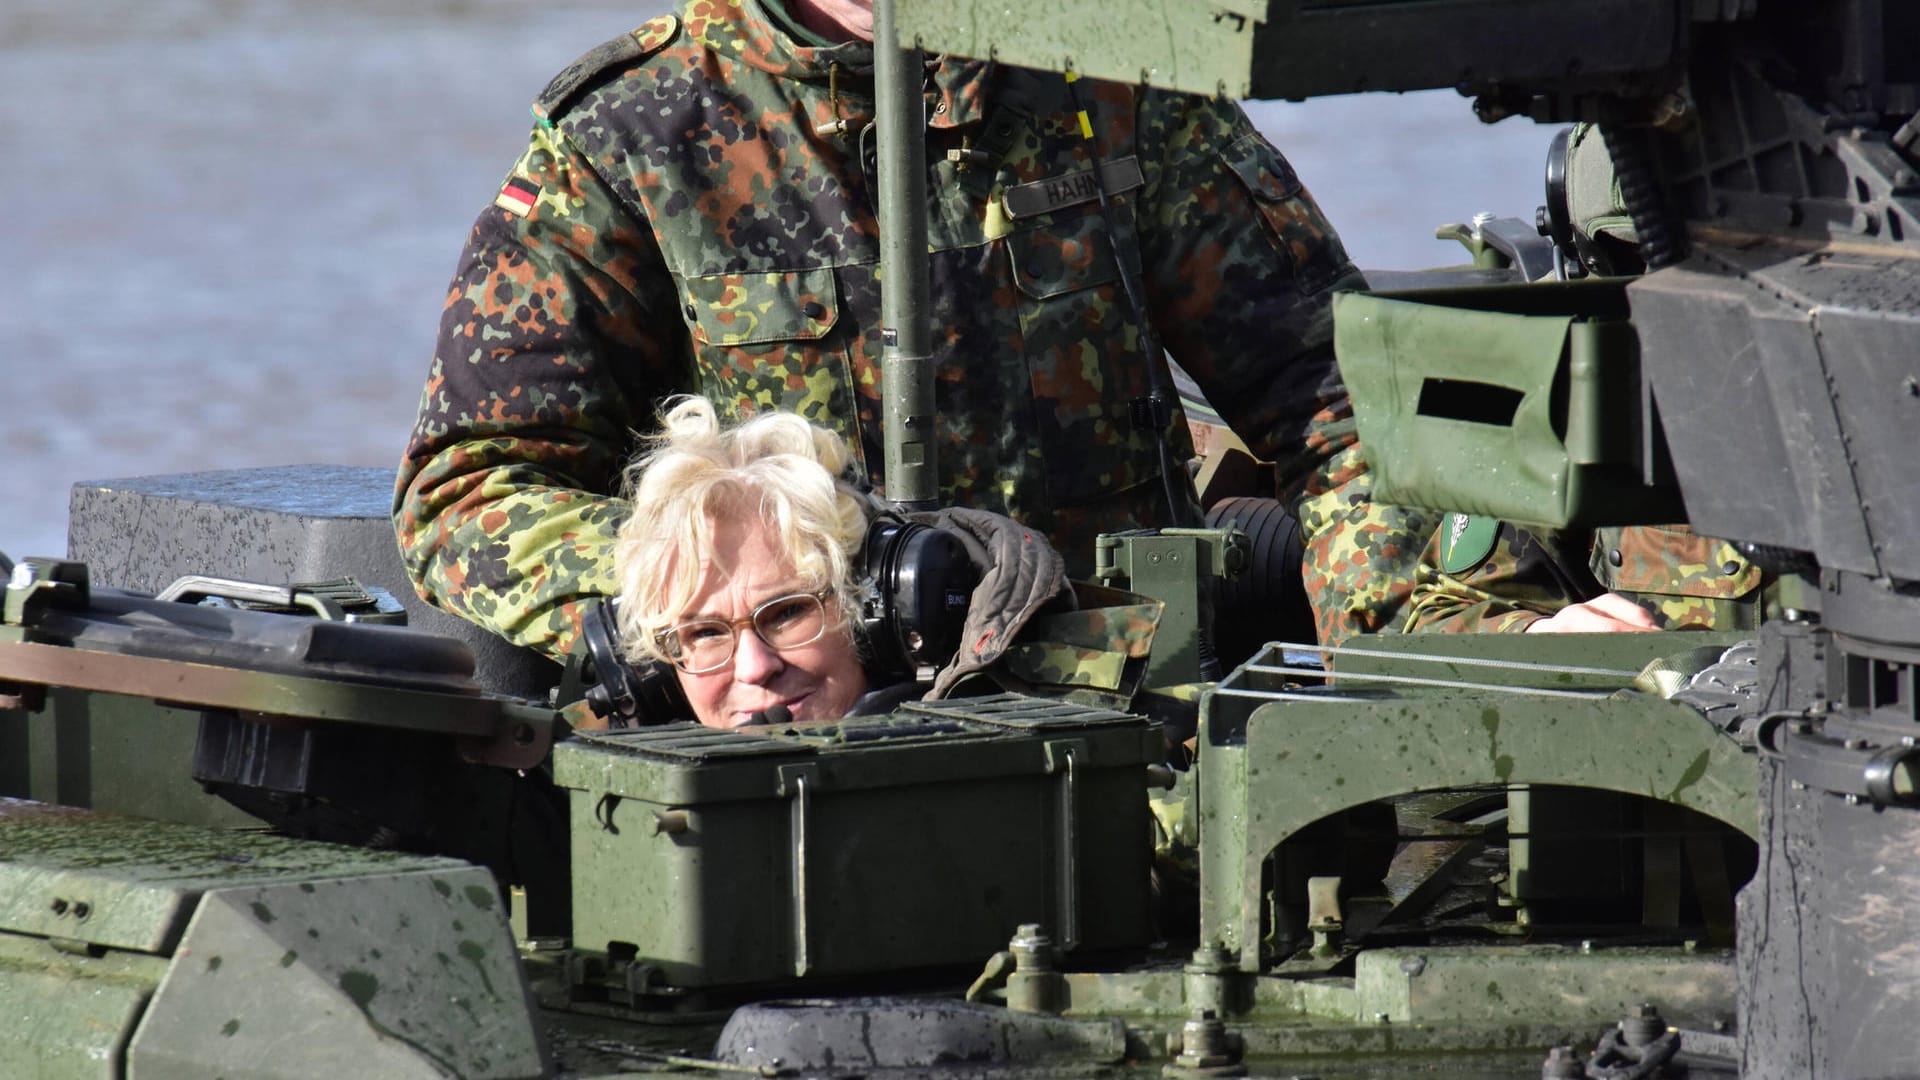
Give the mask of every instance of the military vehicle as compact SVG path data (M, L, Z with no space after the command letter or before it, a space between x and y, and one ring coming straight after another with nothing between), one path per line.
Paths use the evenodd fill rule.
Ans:
M1792 612L1756 631L1547 639L1497 635L1264 645L1199 696L1191 769L1170 769L1158 726L1086 695L998 695L920 704L827 725L716 733L685 724L570 731L580 701L620 695L601 665L574 664L554 683L536 663L407 602L385 527L386 478L373 470L276 470L77 487L67 557L0 566L0 819L0 1068L24 1076L605 1075L659 1071L813 1075L1344 1075L1861 1077L1911 1075L1919 1055L1915 679L1920 650L1920 534L1899 435L1920 407L1920 98L1919 9L1873 0L1496 0L1063 3L1032 11L950 0L881 5L882 40L1205 93L1282 97L1455 86L1484 118L1601 124L1644 270L1624 277L1564 201L1566 158L1550 161L1548 204L1535 231L1496 220L1456 228L1477 268L1340 300L1336 331L1384 498L1555 526L1688 520L1780 578ZM1159 686L1198 675L1200 612L1233 592L1207 581L1258 564L1232 526L1121 538L1102 569L1192 620L1144 677Z

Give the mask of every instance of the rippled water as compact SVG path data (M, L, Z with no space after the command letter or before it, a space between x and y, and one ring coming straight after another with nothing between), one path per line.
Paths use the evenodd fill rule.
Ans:
M389 465L396 461L414 413L445 285L468 227L524 143L527 104L553 73L590 46L633 26L669 4L566 0L536 6L489 0L376 0L6 0L0 7L0 185L11 207L0 249L0 550L15 556L64 552L67 491L75 481L266 464L311 463ZM1257 123L1286 151L1365 267L1413 267L1461 261L1458 247L1431 240L1434 226L1484 210L1529 217L1538 199L1546 130L1475 124L1463 100L1440 93L1250 104Z

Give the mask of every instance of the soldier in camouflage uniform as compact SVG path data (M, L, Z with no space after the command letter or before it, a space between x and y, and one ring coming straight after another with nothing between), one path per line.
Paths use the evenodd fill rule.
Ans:
M882 486L878 240L872 160L872 46L820 37L767 0L694 0L677 16L662 16L584 56L539 95L529 146L475 226L453 279L417 425L400 470L394 518L409 570L422 595L515 641L560 656L574 644L583 602L614 593L609 547L627 506L613 494L636 427L669 392L700 392L731 413L779 406L840 430L854 446L869 479ZM1418 543L1431 525L1373 505L1330 347L1330 293L1362 284L1336 236L1288 165L1233 104L1089 81L1077 84L1087 121L1063 78L948 57L928 64L926 87L937 407L944 500L1006 513L1048 533L1084 575L1098 531L1164 522L1155 433L1131 415L1148 391L1147 361L1119 290L1118 259L1135 267L1163 343L1255 451L1274 460L1300 505L1325 633L1379 627L1403 597ZM1096 162L1115 206L1120 236L1109 236L1089 178Z
M1729 543L1694 533L1686 525L1615 527L1588 531L1531 529L1483 516L1452 514L1444 518L1422 555L1412 597L1405 609L1406 631L1487 632L1601 632L1676 629L1746 630L1779 613L1775 582ZM1574 242L1583 266L1598 276L1626 276L1644 272L1634 227L1611 157L1597 127L1583 122L1570 129L1564 166Z
M1444 521L1422 557L1420 575L1407 611L1407 630L1456 632L1551 631L1597 632L1666 629L1746 629L1778 614L1776 590L1761 569L1726 542L1696 534L1683 526L1642 526L1581 531L1536 531L1488 518L1454 514Z

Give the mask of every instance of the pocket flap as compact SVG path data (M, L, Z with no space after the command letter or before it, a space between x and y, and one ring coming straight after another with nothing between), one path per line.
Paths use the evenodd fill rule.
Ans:
M822 338L834 325L838 312L835 277L831 268L809 270L718 274L682 279L689 321L702 345L730 346Z
M1118 268L1102 215L1096 209L1074 216L1057 215L1053 225L1015 231L1007 239L1016 285L1029 298L1041 300L1118 281Z
M1618 592L1729 600L1744 597L1762 584L1763 570L1725 542L1683 529L1654 526L1638 526L1623 530L1612 549L1596 552L1595 567L1601 580ZM1620 564L1612 565L1614 551L1620 553Z
M1257 201L1264 203L1280 203L1296 195L1303 187L1295 171L1285 157L1272 151L1269 145L1259 136L1249 135L1238 140L1221 153L1223 161L1240 179Z

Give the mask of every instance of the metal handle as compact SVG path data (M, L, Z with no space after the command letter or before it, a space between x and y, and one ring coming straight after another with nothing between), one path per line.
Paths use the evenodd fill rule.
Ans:
M156 600L188 602L208 597L286 607L306 607L324 620L343 621L346 617L344 609L337 603L308 591L287 586L276 586L238 580L199 575L189 575L178 578L156 596Z
M792 854L792 902L794 957L794 971L797 976L805 976L811 968L808 917L808 899L807 840L812 782L817 783L817 774L812 766L784 766L779 771L779 793L792 799L790 814L790 835Z
M1058 843L1058 861L1060 876L1058 894L1060 902L1055 924L1061 929L1060 947L1064 952L1078 945L1077 852L1075 750L1081 746L1075 742L1050 742L1045 745L1047 772L1061 774Z

